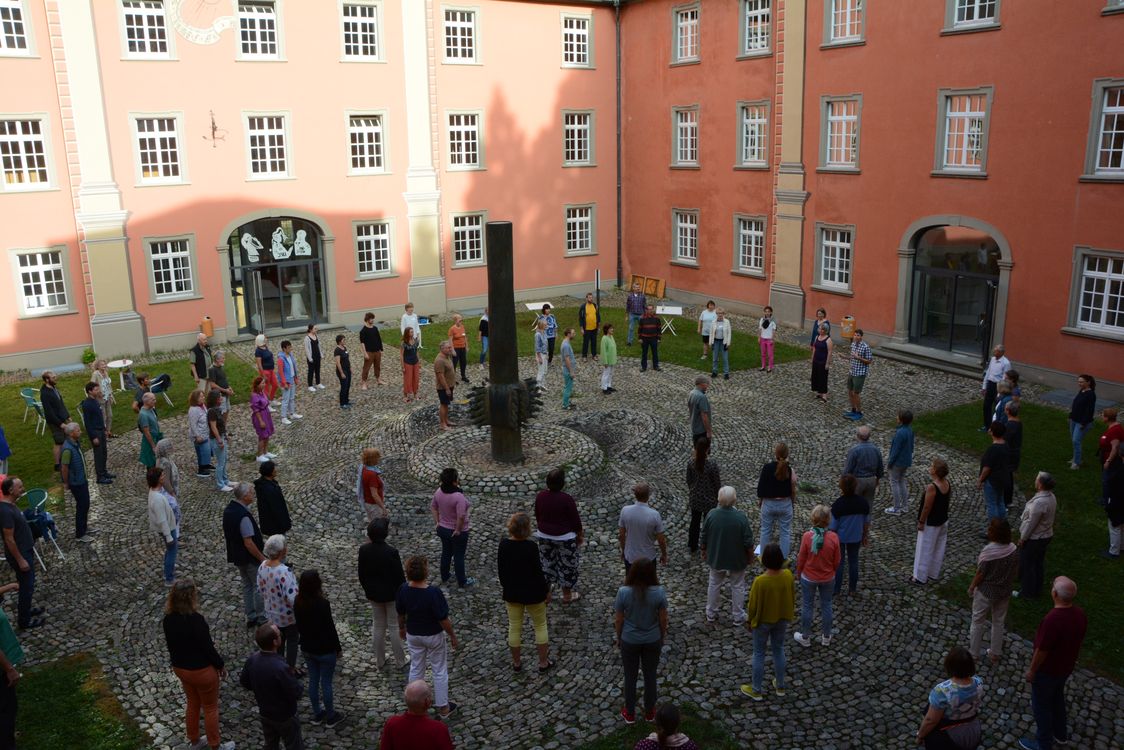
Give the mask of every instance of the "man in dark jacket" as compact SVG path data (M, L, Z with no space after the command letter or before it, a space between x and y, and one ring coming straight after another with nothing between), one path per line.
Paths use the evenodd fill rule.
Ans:
M192 376L198 390L207 393L208 373L212 363L212 357L207 335L199 333L197 337L197 343L190 351L190 364Z
M52 433L54 465L55 470L59 471L59 462L62 446L66 438L63 427L71 419L57 386L57 377L54 372L49 370L42 373L43 386L40 391L40 400L43 410L45 420Z
M264 746L268 749L278 748L283 741L286 750L304 750L297 710L297 704L302 692L301 685L278 650L281 644L281 633L275 625L268 623L257 628L255 639L261 650L248 658L240 676L240 685L253 691L257 702L265 741Z
M265 558L262 552L263 542L261 531L249 508L255 499L254 490L248 483L242 482L233 489L234 498L223 511L222 526L228 561L236 566L242 580L244 607L248 628L265 624L263 600L257 586L257 571L260 564Z
M398 550L386 543L389 523L386 518L376 518L366 527L370 542L361 546L358 556L358 577L373 611L373 637L376 667L381 669L386 662L385 647L385 636L388 629L388 620L393 624L389 627L391 648L395 666L401 670L408 663L398 629L394 625L396 616L395 603L396 593L405 580L402 564Z
M276 480L276 464L272 461L265 461L259 467L260 477L254 481L255 494L258 502L258 512L261 531L264 537L288 533L292 526L291 520L288 508L279 484Z
M100 384L94 382L86 383L85 390L87 396L80 405L84 425L92 446L97 484L111 484L114 477L107 469L107 433L104 420L104 414L101 403L103 396Z
M653 305L648 305L645 310L644 316L639 319L638 333L641 343L642 354L641 359L641 370L646 372L648 365L648 357L650 351L654 370L660 372L658 348L662 335L660 318L656 315Z

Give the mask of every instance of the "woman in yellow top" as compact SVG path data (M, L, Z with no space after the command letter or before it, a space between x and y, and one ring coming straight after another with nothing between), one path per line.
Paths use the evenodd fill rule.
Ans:
M605 323L602 329L603 334L600 343L600 358L603 369L601 380L601 390L605 395L615 391L612 384L613 369L617 361L617 349L615 340L613 336L613 327L612 323Z
M741 692L755 701L763 700L763 686L766 641L771 643L774 671L773 687L777 696L785 696L784 678L785 666L784 643L788 624L794 617L795 584L791 571L784 567L785 558L778 544L770 543L762 551L761 560L766 569L764 573L755 578L749 596L746 627L753 633L754 648L752 666L752 685L746 684L741 685Z
M448 330L448 336L452 344L454 351L454 368L459 366L461 381L465 383L470 382L466 375L467 349L467 337L465 328L463 324L463 317L459 314L453 314L453 324Z

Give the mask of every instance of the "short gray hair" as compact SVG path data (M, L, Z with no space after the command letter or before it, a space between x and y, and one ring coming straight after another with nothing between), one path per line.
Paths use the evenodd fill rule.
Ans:
M995 349L999 351L1001 354L1005 353L1005 346L1002 344L996 344Z
M251 485L245 482L239 482L233 490L234 497L241 502L252 490Z
M212 357L213 361L217 362L225 359L225 351L220 349L215 351Z
M146 392L142 394L141 401L142 405L148 404L150 402L154 404L156 403L156 395L150 392Z
M1073 580L1065 576L1059 576L1054 579L1052 590L1061 601L1068 603L1072 602L1076 598L1077 592L1077 585Z
M76 434L80 433L81 427L75 422L67 422L63 427L64 433L67 435Z
M1013 401L1009 401L1004 407L1006 412L1009 416L1016 417L1018 416L1020 411L1020 407L1018 403Z
M695 385L697 386L705 384L709 385L711 381L709 377L704 375L700 375L695 378Z
M866 425L861 425L856 431L856 436L859 440L864 442L869 440L871 436L871 430L870 426Z
M1056 480L1051 473L1044 471L1039 471L1036 477L1036 482L1040 484L1044 490L1052 491L1056 485Z
M279 558L286 548L286 537L282 534L275 534L267 537L262 551L265 557L271 560Z
M720 488L718 494L718 503L720 507L727 508L735 506L736 500L736 490L733 486L727 485Z

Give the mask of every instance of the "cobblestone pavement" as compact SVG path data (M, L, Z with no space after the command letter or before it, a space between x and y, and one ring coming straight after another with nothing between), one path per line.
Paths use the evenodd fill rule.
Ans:
M620 661L611 644L611 603L622 573L616 545L616 518L633 481L647 478L668 527L672 562L660 574L669 591L671 628L659 670L661 697L692 703L749 748L910 748L928 690L939 680L946 648L967 642L969 614L908 583L914 546L913 516L887 517L889 486L880 487L873 517L872 545L862 553L861 598L836 601L836 637L829 647L788 648L788 697L748 703L737 690L748 679L752 640L724 614L713 629L704 622L706 566L686 553L686 494L682 476L689 453L685 400L695 373L676 366L642 374L624 345L612 396L599 393L594 364L581 364L573 413L560 410L560 373L551 370L542 425L581 433L572 445L596 445L606 459L574 487L587 532L579 587L585 596L576 606L549 605L551 650L559 665L547 676L511 673L506 646L506 619L495 574L496 546L509 513L529 506L534 497L483 494L478 486L464 488L475 500L467 569L480 583L472 592L449 591L451 615L462 645L451 662L451 695L463 708L451 726L458 748L567 748L618 728L622 685ZM363 522L353 491L359 448L381 447L393 521L391 541L405 555L421 551L435 561L440 551L427 509L434 486L410 477L410 456L427 456L438 425L431 373L424 372L421 405L402 404L396 355L387 352L384 387L353 388L354 410L337 409L334 377L325 392L299 392L298 409L306 419L280 429L273 444L293 519L289 560L296 570L316 566L323 574L345 651L336 679L336 702L349 718L335 729L310 725L307 699L300 709L311 748L372 748L384 718L402 709L403 675L374 668L370 639L370 615L355 574L356 549L363 540ZM50 571L40 576L36 601L50 608L50 626L21 636L35 662L87 649L101 658L113 690L159 748L173 748L183 741L181 688L171 671L159 623L165 594L160 575L161 545L147 530L145 496L133 433L111 443L110 467L118 473L116 485L94 487L92 522L102 532L91 546L64 539L65 562L45 552ZM777 438L788 440L799 479L822 489L800 494L796 531L803 531L812 504L830 501L855 425L844 419L843 367L834 368L829 406L812 399L806 361L781 365L774 373L740 372L712 387L717 458L724 482L736 486L756 528L759 514L752 500L757 475ZM177 438L185 522L178 572L201 584L203 611L233 674L223 686L221 709L224 737L245 748L261 745L254 701L234 680L253 643L244 625L238 576L223 554L219 515L231 497L195 476L183 417L164 422L164 434ZM877 361L864 396L875 439L885 452L897 408L936 409L973 397L976 385L964 379ZM999 669L983 667L985 746L1008 748L1031 729L1029 690L1021 675L1031 655L1030 643L1009 634ZM1124 689L1082 669L1068 683L1074 746L1107 750L1124 738ZM984 520L982 496L973 488L977 457L951 453L953 501L945 572L970 566L981 544L975 536ZM256 476L248 409L242 397L232 412L234 443L231 477L250 481ZM923 487L923 468L938 447L920 439L909 479L914 499ZM453 419L467 421L461 405Z

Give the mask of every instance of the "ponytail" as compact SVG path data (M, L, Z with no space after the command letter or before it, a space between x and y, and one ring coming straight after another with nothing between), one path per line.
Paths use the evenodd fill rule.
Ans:
M671 737L678 733L681 719L679 710L673 703L667 702L658 707L655 718L656 734L660 750L671 747L668 743Z
M787 444L783 442L778 442L775 447L774 452L776 459L775 479L782 481L788 480L791 476L791 472L788 459L789 451Z

